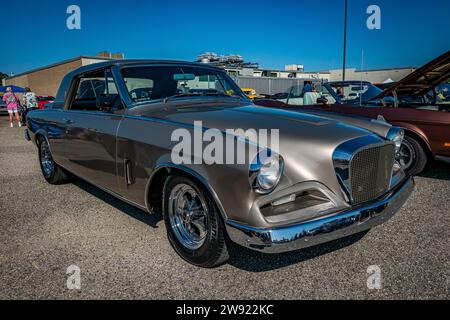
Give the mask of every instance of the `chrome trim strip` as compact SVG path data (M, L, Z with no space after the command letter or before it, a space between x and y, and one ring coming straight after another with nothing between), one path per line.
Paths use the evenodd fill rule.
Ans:
M268 253L278 253L296 250L327 242L370 229L386 221L394 215L404 204L414 189L414 181L412 176L405 180L401 186L387 195L384 199L345 211L303 223L289 226L269 229L256 228L238 223L230 220L226 222L226 229L231 240L243 246L253 250Z

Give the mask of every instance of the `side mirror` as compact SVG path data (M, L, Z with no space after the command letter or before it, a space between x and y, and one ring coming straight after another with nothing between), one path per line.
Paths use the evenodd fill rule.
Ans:
M324 97L319 97L321 98L318 98L316 102L318 103L316 104L321 104L325 105L328 104L328 100Z
M107 95L103 94L96 97L96 104L97 110L104 112L110 112L113 106L115 101L116 95Z

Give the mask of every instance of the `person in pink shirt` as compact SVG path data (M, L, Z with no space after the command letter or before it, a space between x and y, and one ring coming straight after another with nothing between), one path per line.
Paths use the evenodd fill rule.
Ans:
M23 126L22 125L20 120L19 111L20 106L18 97L14 94L11 88L12 87L8 87L6 91L7 91L3 96L3 101L6 103L9 116L10 120L10 127L13 127L13 115L15 115L19 127Z

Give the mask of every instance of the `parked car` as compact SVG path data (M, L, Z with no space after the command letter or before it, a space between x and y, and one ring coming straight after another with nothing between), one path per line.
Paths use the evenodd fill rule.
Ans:
M257 104L272 107L286 108L303 112L326 115L337 114L359 116L385 120L394 125L403 128L406 136L402 147L398 154L398 158L405 170L411 174L416 175L423 171L429 159L433 159L450 162L450 122L449 103L441 98L442 94L437 93L436 89L446 85L450 79L450 52L439 57L383 91L368 82L360 81L330 82L323 85L318 92L312 93L309 99L298 95L302 88L292 87L288 98L276 100L259 100L254 102Z
M44 109L46 105L54 102L55 98L56 97L50 96L37 96L38 109Z
M266 253L285 252L315 245L367 230L387 220L402 206L413 190L414 182L394 160L395 150L401 146L402 130L383 123L367 121L372 131L327 118L256 106L246 97L223 69L196 63L144 60L117 60L81 67L63 78L55 101L50 108L29 113L25 136L37 146L41 171L45 179L53 185L68 182L73 174L125 201L152 214L162 212L170 243L179 255L191 263L203 267L213 267L226 261L228 257L226 234L233 241L248 248ZM174 134L201 135L205 128L217 130L220 137L248 146L248 159L241 162L178 162L173 160L173 153L179 141L175 141ZM228 131L237 128L244 130L278 129L279 143L278 151L260 140L254 150L255 141L247 135ZM145 88L149 95L132 95L139 88ZM183 157L193 158L197 152L185 150ZM232 150L232 160L239 149L237 143ZM214 90L199 93L200 86ZM97 86L86 85L94 80ZM195 125L195 121L202 121L202 126Z
M0 98L0 115L7 115L8 113L6 103L1 99L1 95Z

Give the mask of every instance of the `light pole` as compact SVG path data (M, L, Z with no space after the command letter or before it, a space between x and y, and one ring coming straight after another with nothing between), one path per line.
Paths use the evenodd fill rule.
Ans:
M347 33L347 4L348 6L347 0L344 0L345 4L344 5L344 11L345 9L344 16L344 37L343 56L343 66L342 81L345 81L346 65L346 51Z

